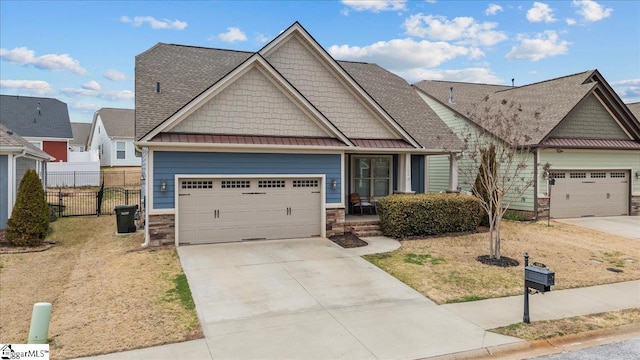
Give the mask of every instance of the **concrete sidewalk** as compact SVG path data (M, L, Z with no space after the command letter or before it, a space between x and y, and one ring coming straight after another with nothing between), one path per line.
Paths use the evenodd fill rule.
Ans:
M543 294L529 295L530 317L531 322L537 321L565 318L576 316L634 308L640 308L640 280L564 290L556 290ZM523 317L523 295L462 303L442 305L442 307L468 320L484 329L490 329L515 323L521 322Z

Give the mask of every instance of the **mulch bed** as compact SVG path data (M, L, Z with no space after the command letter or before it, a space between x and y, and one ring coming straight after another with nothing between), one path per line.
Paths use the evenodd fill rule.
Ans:
M352 233L348 232L341 235L334 235L329 237L329 239L340 246L344 248L352 248L366 246L369 244L358 237Z
M501 256L500 259L492 258L488 255L481 255L476 258L476 260L486 265L496 266L503 267L512 267L519 266L520 263L516 260L505 256Z

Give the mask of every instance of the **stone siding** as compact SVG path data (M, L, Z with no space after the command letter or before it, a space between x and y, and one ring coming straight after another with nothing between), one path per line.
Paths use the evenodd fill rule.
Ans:
M175 245L175 216L172 214L167 214L165 215L149 215L149 231L150 241L149 246L156 247L154 246L171 245Z
M310 52L298 37L292 37L273 52L266 59L281 73L333 123L348 137L357 138L384 139L396 139L400 137L392 133L383 125L383 120L377 117L353 92L348 89L347 85L336 76L328 66Z
M328 237L334 235L343 235L345 231L345 208L326 208L326 236Z
M631 210L630 215L636 216L640 216L640 195L636 195L631 197Z
M256 68L252 68L171 130L176 132L195 133L237 134L254 135L325 137L329 135L323 130L290 98L262 72Z

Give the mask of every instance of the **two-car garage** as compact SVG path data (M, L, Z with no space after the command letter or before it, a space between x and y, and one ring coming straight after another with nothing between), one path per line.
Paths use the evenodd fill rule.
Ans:
M323 177L290 176L274 177L239 177L209 178L179 178L177 182L177 195L176 224L179 244L195 244L240 241L264 239L276 239L321 236L324 224Z
M590 216L616 216L629 214L630 176L628 170L555 170L549 174L555 181L555 185L551 187L551 201L550 206L551 216L555 218L568 218Z

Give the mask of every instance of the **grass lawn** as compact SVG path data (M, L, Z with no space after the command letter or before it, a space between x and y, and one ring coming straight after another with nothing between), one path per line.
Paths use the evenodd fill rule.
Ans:
M531 324L519 323L507 326L489 330L496 333L521 338L527 340L538 340L580 333L588 331L607 329L634 323L640 323L640 309L628 309L624 310L604 313L579 316L564 319L532 322Z
M107 353L182 341L203 337L187 284L175 249L155 249L131 252L126 251L139 248L144 239L141 233L117 236L115 216L62 218L51 224L54 232L46 239L57 242L51 249L42 252L15 254L0 254L0 339L7 343L26 343L33 304L37 302L52 302L52 315L49 331L52 359L70 358Z
M566 224L552 222L548 228L546 222L526 223L502 221L502 255L518 260L521 266L506 268L485 265L475 260L477 256L488 254L488 233L483 233L449 236L432 237L416 240L404 240L398 250L390 253L364 256L365 258L439 304L469 301L522 294L523 281L523 254L528 251L531 263L536 262L542 263L555 272L556 290L640 279L640 242ZM608 271L607 268L618 268L624 271L619 273Z

